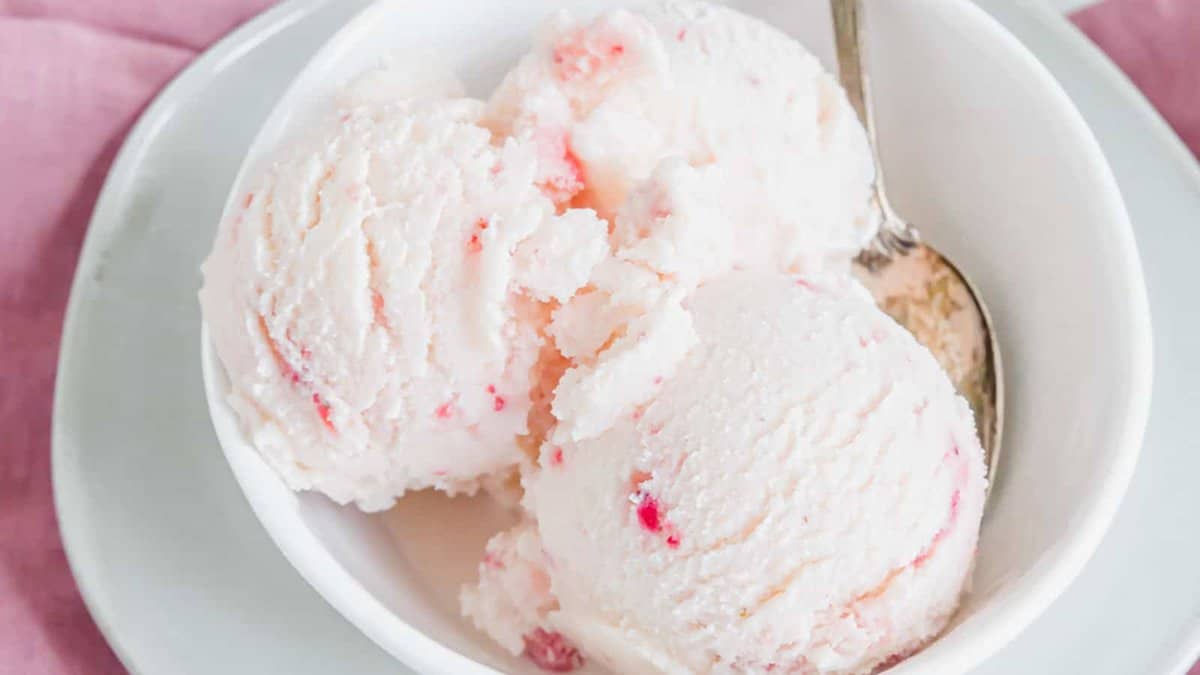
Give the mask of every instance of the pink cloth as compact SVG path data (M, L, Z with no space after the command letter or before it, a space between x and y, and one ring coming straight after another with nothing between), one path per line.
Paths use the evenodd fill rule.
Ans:
M1073 17L1077 25L1106 51L1143 91L1196 155L1200 155L1200 31L1200 0L1111 0L1081 11Z
M0 219L0 534L0 672L30 675L77 673L100 675L123 672L87 614L67 568L52 508L49 463L50 409L60 326L76 257L94 201L111 160L133 119L158 89L205 46L270 3L266 0L0 0ZM1113 54L1196 150L1200 150L1200 80L1188 63L1200 58L1200 0L1111 0L1076 17L1083 29Z
M0 210L0 636L0 672L28 675L75 674L101 675L124 672L90 619L70 575L59 539L51 498L49 449L51 402L60 327L77 253L96 197L110 163L127 130L147 101L205 46L270 3L265 0L0 0Z

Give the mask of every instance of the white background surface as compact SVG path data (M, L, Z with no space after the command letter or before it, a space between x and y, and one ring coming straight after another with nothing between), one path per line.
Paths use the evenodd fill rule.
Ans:
M293 572L254 521L216 448L200 394L194 268L211 235L211 226L246 142L289 76L353 5L303 0L282 6L252 34L246 32L188 72L137 128L117 165L133 172L118 190L106 190L81 261L64 345L55 415L55 477L63 529L77 575L100 624L132 670L147 673L399 673L406 672L333 613ZM1200 177L1193 160L1121 77L1084 39L1032 1L986 0L980 3L1010 27L1056 74L1095 129L1120 181L1137 230L1154 314L1156 370L1153 412L1140 466L1114 527L1076 583L1027 632L976 672L986 675L1072 673L1111 674L1180 672L1197 650L1195 628L1200 617L1200 543L1193 530L1199 511L1200 444L1192 430L1200 379L1200 354L1194 348L1200 325L1191 272L1200 243ZM232 116L227 100L245 102Z

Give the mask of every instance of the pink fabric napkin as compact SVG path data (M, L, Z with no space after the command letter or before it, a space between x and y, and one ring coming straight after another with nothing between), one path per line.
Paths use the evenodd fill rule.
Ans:
M51 498L49 449L51 401L60 326L77 254L96 197L110 163L127 130L149 99L205 46L269 4L268 0L0 0L0 509L0 672L26 675L124 673L88 615L69 573L58 534Z
M66 565L51 502L49 451L51 399L60 327L74 265L94 201L113 156L133 120L156 91L208 44L270 3L263 0L0 0L0 233L0 672L40 675L121 673L122 669L87 614ZM1135 79L1196 152L1200 148L1200 80L1188 63L1200 58L1200 0L1111 0L1076 16L1078 22Z
M1157 108L1195 154L1200 156L1200 64L1200 0L1110 0L1077 13L1072 19L1091 38L1126 72Z

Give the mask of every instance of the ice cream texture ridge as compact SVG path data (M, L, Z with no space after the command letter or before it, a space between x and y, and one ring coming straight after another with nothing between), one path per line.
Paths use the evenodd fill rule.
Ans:
M487 491L519 522L492 537L460 599L463 616L501 649L548 673L594 666L620 673L875 673L918 652L946 628L959 604L973 564L986 487L983 455L970 408L931 352L881 310L850 273L850 261L878 230L870 191L875 169L866 136L838 83L802 45L773 27L734 10L693 0L670 0L586 17L555 13L487 100L471 99L452 76L395 63L369 71L343 88L323 118L282 148L227 209L203 271L200 301L206 328L227 377L226 396L250 442L287 485L370 511L385 510L410 491L434 489L451 496Z

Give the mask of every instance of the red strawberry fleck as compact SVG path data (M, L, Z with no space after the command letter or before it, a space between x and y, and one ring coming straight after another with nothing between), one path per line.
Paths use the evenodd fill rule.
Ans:
M662 516L657 499L650 495L645 493L639 493L640 497L636 510L638 518L642 526L648 531L656 533L662 531Z
M285 361L281 361L280 364L281 369L285 377L293 384L298 384L301 379L300 375Z
M617 41L606 45L599 40L588 40L587 36L577 33L559 43L554 50L553 57L556 77L563 82L583 78L588 78L605 70L615 67L625 52L625 47Z
M506 406L506 401L504 397L499 396L495 396L493 402L493 407L494 411L499 412L503 411Z
M653 384L658 385L662 384L663 380L663 378L660 374L660 376L655 376L653 379Z
M386 328L388 325L385 309L385 303L382 295L377 291L372 291L371 296L374 322L378 325Z
M686 29L680 29L677 34L676 37L678 41L683 41L685 38L687 33Z
M584 659L577 649L573 646L558 632L548 632L540 627L523 636L525 646L524 655L541 669L552 672L569 672L583 665Z
M435 411L435 416L439 419L448 419L453 416L455 408L454 401L450 400L439 406Z
M497 556L491 552L485 552L483 562L486 567L493 569L502 570L506 567L503 561Z
M321 398L319 394L315 393L312 396L312 400L323 423L330 431L337 431L331 419L331 407Z
M552 466L562 466L564 458L563 453L563 449L560 447L555 447L553 451L550 462Z
M487 393L495 395L496 391L496 387L493 385L488 385L486 389Z
M482 249L483 245L481 235L482 232L487 229L489 225L489 221L484 218L479 218L475 224L475 231L470 237L467 244L468 253L479 253Z
M634 496L637 517L642 527L649 532L657 534L661 533L665 534L665 543L672 549L679 548L681 537L672 524L666 521L665 510L655 497L639 489ZM637 481L637 485L645 481Z
M802 278L796 278L796 285L807 290L812 291L817 291L816 287L810 282L806 279Z
M538 134L537 143L540 160L543 166L541 170L543 175L539 179L538 185L545 195L557 204L565 204L585 188L585 178L582 164L571 148L569 135L566 131L546 129Z

